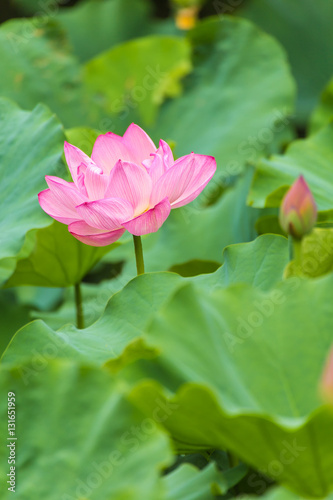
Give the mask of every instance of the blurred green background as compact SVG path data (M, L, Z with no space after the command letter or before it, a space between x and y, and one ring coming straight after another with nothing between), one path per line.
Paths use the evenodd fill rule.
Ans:
M302 249L302 259L331 244L333 217L332 205L333 193L333 0L172 0L85 0L68 2L51 0L10 0L0 5L0 341L3 392L10 386L22 396L20 465L22 473L22 500L59 499L62 492L75 491L75 479L85 480L95 460L105 459L115 445L129 460L91 494L81 489L81 498L152 500L186 500L200 486L202 500L238 495L232 487L250 473L243 464L231 473L227 455L219 450L229 448L257 470L265 470L275 461L282 443L291 439L304 440L306 449L296 461L288 462L276 479L304 496L322 497L332 490L331 414L322 405L317 386L332 338L332 251L317 259L315 268L307 272L305 285L293 289L294 280L282 280L289 258L288 243L278 224L277 215L282 196L301 172L305 175L319 207L318 226ZM69 235L66 226L53 221L40 208L36 194L46 187L45 174L70 179L62 152L65 139L90 154L96 137L109 130L122 135L131 122L138 123L157 142L161 137L171 144L176 157L193 152L216 156L217 174L196 201L172 212L160 231L142 238L147 274L134 279L136 273L132 239L127 233L111 247L96 248L83 245ZM198 465L198 451L205 450L204 472L181 467L161 480L160 471L173 463L170 441L157 425L134 454L119 439L133 425L140 425L156 408L156 399L163 403L180 388L181 411L164 424L178 451L192 451ZM263 320L247 340L237 338L240 350L230 350L228 333L239 332L239 320L261 314ZM255 306L270 299L271 290L286 299L267 316ZM79 288L83 297L84 330L76 328L77 316L76 300ZM281 490L267 498L295 499L293 494ZM260 493L246 482L240 492ZM294 278L298 270L289 265L288 276ZM128 476L136 487L126 491ZM207 458L206 448L219 448ZM138 380L152 379L133 389ZM211 484L219 491L213 496Z
M29 319L41 317L54 327L75 321L74 294L70 287L83 278L87 305L98 289L106 289L87 320L88 325L97 318L113 291L124 285L135 273L131 241L124 237L118 245L96 255L69 239L66 230L41 213L36 194L45 187L44 174L68 176L61 152L65 138L89 154L97 134L110 130L122 135L131 122L137 122L157 141L162 137L173 145L176 157L193 151L216 156L218 172L202 196L188 207L173 212L160 231L143 239L148 271L173 270L186 276L216 270L223 262L223 250L228 244L250 241L259 233L268 231L267 219L279 233L275 212L284 190L273 199L266 196L280 184L252 185L253 170L259 160L273 153L283 153L290 142L318 131L329 122L333 109L331 77L333 73L332 33L333 5L331 1L265 0L174 0L169 2L153 0L83 0L79 1L31 0L12 0L1 3L0 50L0 97L14 101L22 110L15 109L4 100L0 111L2 155L1 196L4 216L1 223L0 279L5 289L0 292L4 326L1 341L3 350L14 332ZM75 271L78 253L86 259L80 273ZM70 272L64 278L61 269L65 254ZM36 145L39 155L28 154L32 144ZM40 103L49 109L36 108ZM57 246L56 258L51 252Z

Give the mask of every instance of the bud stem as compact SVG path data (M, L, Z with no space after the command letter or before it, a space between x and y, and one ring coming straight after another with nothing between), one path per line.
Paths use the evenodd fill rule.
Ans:
M302 241L301 239L297 239L289 235L289 260L292 261L299 271L301 272L302 263L301 254L301 249Z
M145 270L144 265L143 252L141 238L142 237L133 235L135 253L136 259L137 275L144 274Z
M292 243L293 259L296 263L300 264L301 262L301 246L302 240L291 237L292 239Z

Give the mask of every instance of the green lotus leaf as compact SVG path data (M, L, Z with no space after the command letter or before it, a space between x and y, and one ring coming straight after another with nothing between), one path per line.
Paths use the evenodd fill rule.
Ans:
M167 491L165 496L165 500L212 500L216 499L216 495L226 494L228 490L228 485L222 473L217 470L215 464L211 463L207 467L200 471L193 466L188 464L184 464L168 475L164 479L164 483Z
M165 426L173 437L180 452L227 448L247 463L298 493L307 497L323 497L333 489L333 458L328 437L333 424L333 410L322 405L318 387L327 355L332 344L333 318L325 300L333 293L333 275L328 276L307 282L294 277L264 293L247 285L236 284L225 289L205 290L189 283L177 290L173 296L155 315L144 337L146 345L157 350L159 354L154 363L155 381L143 381L133 393L133 400L146 414L151 415L151 401L162 397L171 412ZM176 394L171 400L166 396L165 387ZM159 378L165 389L157 384Z
M333 37L331 28L333 20L333 4L324 0L319 0L314 3L310 0L304 0L301 4L296 0L250 0L242 5L238 13L241 17L246 17L276 38L286 49L293 73L296 79L298 90L297 110L296 119L299 125L305 126L308 117L313 109L322 90L332 75L333 61L332 53L329 47L333 41ZM320 25L320 36L318 36L318 29ZM217 5L224 3L217 1Z
M46 4L40 3L40 0L11 0L11 3L15 5L19 10L19 12L24 14L25 15L35 15L40 12L43 12L44 15L48 13L41 9L43 9L43 8L45 4L47 8L47 2Z
M42 228L49 225L51 220L41 209L38 202L38 192L45 188L45 174L52 175L65 176L65 169L61 161L64 139L64 135L60 124L47 108L40 105L30 112L21 110L13 103L5 99L0 99L0 167L1 191L0 250L0 284L10 277L16 266L16 259L24 244L26 233L36 228ZM25 246L25 252L31 251L31 246L29 242Z
M272 488L263 495L261 496L265 500L304 500L304 497L296 494L290 491L283 487L275 486L277 487ZM254 496L246 496L243 498L250 499L254 499L258 497L253 495ZM325 499L330 500L332 499L332 494L325 496ZM259 489L260 487L260 481L258 481Z
M26 248L18 257L15 270L8 281L6 283L6 287L22 285L30 285L50 287L64 287L78 284L82 279L95 265L102 257L112 249L120 245L119 242L103 247L96 247L85 245L74 238L68 231L68 226L55 221L49 227L33 231L28 236L25 245L30 251L27 256Z
M113 295L107 306L106 310L99 320L89 327L83 330L78 330L72 325L68 325L57 331L50 328L42 321L38 320L31 323L18 333L20 341L12 340L3 361L14 364L23 360L32 359L36 366L47 364L49 358L65 358L76 359L100 365L111 359L116 359L133 340L141 337L143 332L154 313L178 286L182 280L179 275L168 273L155 273L136 278L128 283L123 290ZM105 290L101 289L92 299L87 308L88 314L103 303L105 298Z
M12 99L25 109L32 109L41 102L47 105L60 119L66 127L79 126L83 124L90 125L94 111L87 92L83 87L81 69L77 61L71 52L71 48L60 25L44 16L27 19L17 19L8 21L0 26L0 58L5 69L0 82L0 95Z
M217 17L202 21L188 36L193 48L194 71L184 80L184 92L180 97L165 103L151 132L156 141L160 138L173 139L176 143L175 153L178 157L192 152L216 156L221 183L243 170L247 162L253 162L270 151L278 151L280 144L291 139L289 115L293 108L295 88L283 50L276 41L245 20L226 17Z
M89 156L91 156L92 150L95 142L97 138L102 132L96 130L85 127L73 127L75 128L67 129L65 132L67 142L74 145L80 149Z
M319 103L314 110L311 116L310 125L310 132L314 133L331 122L333 117L333 79L331 79L329 83L322 93L320 99Z
M180 79L191 71L190 52L190 45L186 40L178 37L162 36L154 35L127 42L113 48L97 56L86 63L85 68L85 81L95 99L110 117L106 122L103 128L113 129L117 120L123 130L132 121L138 121L145 125L153 123L159 107L167 97L175 97L181 93Z
M93 0L80 3L71 8L58 12L57 19L66 30L69 39L79 60L83 62L88 60L106 50L127 40L141 36L147 32L149 28L149 16L150 10L148 2L144 0L127 0L126 3L121 0L109 0L105 1Z
M9 342L15 333L22 327L29 322L29 307L20 303L12 292L0 290L1 325L0 344L0 356L4 352Z
M333 272L333 229L324 229L316 228L308 235L301 240L299 256L297 260L292 260L285 269L285 277L298 276L305 278L314 278Z
M14 442L16 446L16 498L26 499L71 500L78 498L89 498L93 500L121 500L125 498L129 500L156 500L162 498L162 486L159 478L162 467L170 464L171 454L166 436L159 430L155 421L149 420L129 402L124 390L123 384L101 370L78 365L72 362L57 361L50 363L41 373L28 364L1 371L0 392L1 431L0 473L5 482L9 471L8 457L10 450L6 445ZM7 439L7 396L15 393L16 405L16 441ZM2 493L3 500L12 498L13 493L4 487Z
M233 245L225 250L225 264L214 273L186 279L172 273L148 273L134 279L127 284L129 278L123 275L119 276L118 287L123 280L123 289L113 295L106 306L106 310L98 321L82 331L69 324L56 332L40 320L31 323L17 333L4 355L2 363L16 364L32 357L37 365L46 363L49 357L68 357L99 364L108 363L109 368L115 370L144 355L152 357L156 350L147 349L142 340L144 332L153 316L178 288L189 282L194 282L199 287L206 290L224 288L232 283L242 282L252 284L266 291L282 278L283 271L287 263L287 243L285 238L271 235L265 235L250 243L242 245ZM103 287L96 288L95 295L88 299L84 309L88 323L97 311L102 309L112 286L112 280L106 286L107 290ZM274 260L279 253L281 257L281 263L274 266ZM74 310L73 305L70 309L71 318L70 322L74 322ZM68 316L61 316L66 324ZM50 315L45 316L47 322ZM53 322L58 316L53 317ZM69 304L66 309L68 313Z
M111 296L124 286L124 277L119 277L119 279L115 278L103 281L99 284L82 282L81 287L82 300L84 305L83 310L84 324L86 328L96 322L104 311L106 305ZM30 319L42 319L48 326L54 330L58 330L67 324L75 324L76 320L76 311L74 287L70 287L65 290L61 305L57 309L44 311L32 310L30 314Z

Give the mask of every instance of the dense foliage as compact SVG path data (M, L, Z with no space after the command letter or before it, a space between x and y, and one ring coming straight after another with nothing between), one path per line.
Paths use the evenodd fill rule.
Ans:
M1 448L0 453L1 499L36 500L209 500L259 494L268 500L331 497L333 490L333 409L320 392L320 382L333 339L333 112L333 0L257 0L204 2L175 0L167 18L157 18L149 0L83 0L65 8L52 1L12 0L11 9L18 17L0 24L0 323ZM37 195L46 187L45 174L70 180L63 152L65 140L90 154L97 135L110 131L122 135L132 121L146 130L155 142L165 138L177 158L192 152L216 157L217 171L208 186L193 203L174 210L159 230L142 238L146 273L136 277L133 241L128 231L110 247L86 246L70 235L66 226L49 218L40 208ZM319 212L315 229L298 242L297 256L277 219L282 198L300 174L307 180ZM16 394L16 492L9 491L8 405L8 393ZM196 25L188 32L178 27L189 22Z

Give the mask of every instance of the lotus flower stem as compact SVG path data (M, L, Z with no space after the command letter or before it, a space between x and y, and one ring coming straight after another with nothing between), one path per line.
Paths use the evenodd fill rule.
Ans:
M134 244L136 260L137 274L138 275L144 274L145 270L144 265L143 253L141 237L133 235Z
M83 329L84 327L84 323L83 306L82 302L81 285L82 284L79 283L75 284L75 296L76 312L76 316L77 328L79 329Z

